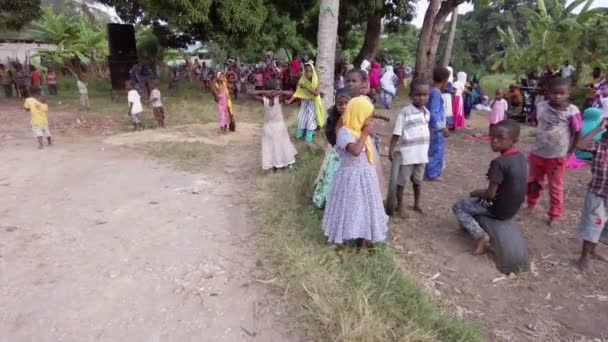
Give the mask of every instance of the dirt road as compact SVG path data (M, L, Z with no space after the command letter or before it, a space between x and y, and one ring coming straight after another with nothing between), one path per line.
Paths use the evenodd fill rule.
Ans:
M255 231L244 194L249 187L243 175L248 171L247 162L255 163L258 154L241 145L236 153L218 154L202 174L193 174L176 171L135 150L103 144L101 137L74 136L72 131L56 134L56 146L39 151L29 136L27 119L17 108L4 106L0 109L0 119L6 123L0 135L0 273L0 341L286 341L275 320L276 308L269 304L264 290L255 279L262 277L257 257L250 240Z

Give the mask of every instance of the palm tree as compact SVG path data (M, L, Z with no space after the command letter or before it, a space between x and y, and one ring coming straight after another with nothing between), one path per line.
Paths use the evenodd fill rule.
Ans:
M319 24L317 40L318 49L317 54L317 68L319 75L320 91L324 94L323 101L323 105L325 109L329 108L334 102L334 81L335 55L337 39L338 17L340 0L321 0L320 5Z

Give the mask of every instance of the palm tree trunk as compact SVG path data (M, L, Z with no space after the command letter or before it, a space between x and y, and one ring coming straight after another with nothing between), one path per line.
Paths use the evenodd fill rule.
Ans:
M451 25L446 47L443 58L442 65L446 66L450 65L451 58L454 40L457 27L458 11L458 6L452 12Z
M326 110L334 103L334 79L335 57L337 38L338 19L339 9L339 0L321 0L320 9L317 43L318 48L316 65L320 79L320 91L324 94L323 99L323 105Z

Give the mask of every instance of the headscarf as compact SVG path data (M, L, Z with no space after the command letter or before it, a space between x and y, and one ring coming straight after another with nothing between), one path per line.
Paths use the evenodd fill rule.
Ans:
M228 88L227 79L226 80L225 76L223 81L220 82L223 84L219 86L224 88L226 95L227 106L229 110L231 115L234 115L232 108L232 104L230 92ZM222 72L218 72L216 76L216 82L215 80L216 87L218 87L219 78L225 74ZM217 88L218 92L221 89Z
M374 106L368 99L363 96L358 96L358 97L351 99L348 104L345 112L342 118L343 127L347 128L355 137L360 138L362 133L363 126L367 118L373 114ZM372 165L374 163L372 142L370 137L368 136L365 142L365 147L368 160Z
M354 69L354 65L352 64L348 64L346 67L346 71L350 71L350 70Z
M461 91L465 89L467 82L467 75L466 73L461 71L462 72L458 72L457 77L457 81L453 83L454 88L457 88Z
M312 79L311 81L306 77L306 73L304 71L298 83L296 91L293 95L293 97L303 99L313 99L315 103L315 110L316 120L319 127L324 127L326 120L326 115L322 105L321 99L320 95L310 94L315 92L319 85L319 81L317 73L314 67L314 63L310 61L304 64L311 67L313 72Z
M454 75L453 75L454 73L453 68L450 66L446 66L446 68L450 73L450 75L448 79L448 83L453 83L454 79Z
M393 96L397 95L396 94L396 90L394 80L396 76L393 70L393 66L387 66L385 72L380 80L380 84L383 90Z
M588 134L600 124L602 120L602 112L600 109L591 107L586 109L583 113L582 120L582 131L581 133L583 136ZM587 160L593 158L593 153L576 149L575 153L577 158ZM604 131L601 131L592 138L592 141L600 140L602 135L603 135Z
M368 70L367 70L371 65L371 63L369 61L365 60L363 60L361 64L361 69L365 71L367 74L368 72Z
M380 64L376 62L374 62L373 61L371 70L369 73L368 77L370 85L370 88L375 89L379 88L381 75Z

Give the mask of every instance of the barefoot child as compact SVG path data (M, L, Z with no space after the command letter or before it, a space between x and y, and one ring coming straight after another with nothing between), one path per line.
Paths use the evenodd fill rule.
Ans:
M498 122L491 132L491 145L492 151L500 153L499 157L491 161L487 176L489 183L488 188L474 191L470 194L470 198L465 198L454 204L453 211L461 226L475 241L474 255L480 255L484 253L489 245L490 237L481 227L474 217L479 216L487 216L501 220L508 220L515 216L525 199L526 171L526 158L513 146L518 142L520 128L517 122L511 119Z
M528 210L532 211L538 202L546 175L548 177L549 185L550 207L548 213L549 218L547 222L550 225L562 216L563 210L563 180L568 158L572 154L579 139L582 123L581 115L577 107L569 103L570 89L570 82L567 78L551 78L548 90L549 101L540 102L537 106L537 116L538 124L536 132L536 139L529 156L529 172L527 196Z
M420 80L413 80L410 89L410 96L412 103L402 109L397 116L389 151L389 158L393 162L393 154L399 141L399 149L402 159L397 182L397 210L403 218L406 216L403 210L403 194L405 185L409 179L412 183L414 195L414 210L422 214L423 212L420 206L421 186L423 179L425 167L428 161L428 154L430 137L428 124L430 115L425 106L428 101L430 90L430 86L427 82Z
M504 97L504 90L499 88L496 92L496 96L490 105L491 109L489 117L489 134L491 134L491 130L497 123L506 119L507 118L506 114L508 109L508 105L507 101Z
M141 98L139 93L134 87L134 83L131 81L125 81L125 87L128 91L128 105L129 109L128 112L128 116L133 126L134 131L139 128L143 128L140 115L143 111L143 107L141 103Z
M213 83L213 91L214 97L218 107L218 121L221 131L225 133L228 131L230 125L232 113L232 103L228 86L227 81L225 76L222 72L218 72L216 77Z
M328 119L325 128L325 134L328 142L323 162L319 174L315 183L315 191L313 197L313 202L317 208L321 209L325 207L326 202L332 187L334 176L339 167L339 153L336 144L336 139L337 131L342 127L341 118L345 111L348 103L352 96L352 92L350 87L344 87L337 92L335 105L328 110Z
M165 118L165 113L161 98L160 85L160 80L156 79L152 81L152 85L153 89L150 93L150 102L152 106L154 115L160 128L164 128L165 126L164 122Z
M262 135L262 169L267 170L271 169L275 170L289 167L295 163L295 158L297 151L290 139L283 115L280 101L282 95L289 96L293 95L291 91L281 91L279 82L274 79L268 79L265 86L266 91L261 92L255 91L252 94L262 101L264 106L264 125Z
M366 248L369 242L377 242L386 240L388 230L387 223L387 217L385 213L377 176L373 164L379 162L374 157L372 143L370 136L374 131L372 119L373 105L369 100L363 97L356 97L349 101L345 112L342 118L343 127L339 129L336 143L340 157L340 166L334 177L331 191L326 204L323 219L323 225L324 233L331 243L341 244L346 241L356 241L360 248Z
M593 137L607 128L608 123L608 119L604 119L594 130L584 136L578 144L578 148L593 153L592 170L592 178L588 188L584 203L583 210L579 224L577 228L577 236L583 240L582 251L578 264L582 271L587 271L591 270L591 259L596 259L600 261L608 262L608 258L596 252L596 247L604 230L606 230L608 218L608 131L604 132L599 141L592 141Z
M37 138L40 150L44 148L43 138L46 137L49 147L52 143L51 135L48 126L48 106L45 99L41 95L40 88L32 86L29 91L30 95L24 102L24 109L31 112L31 119L32 131L35 137Z

